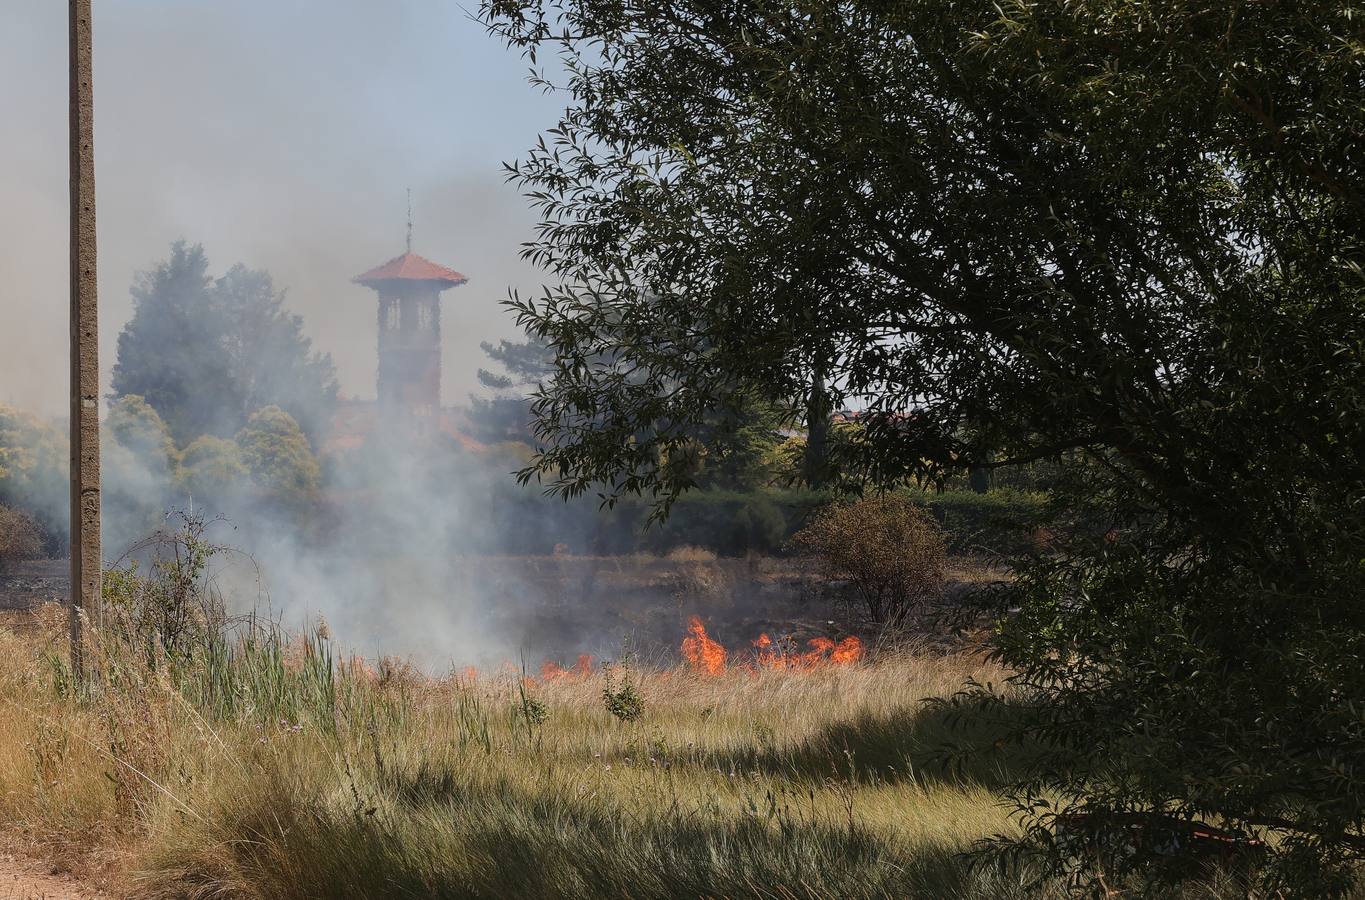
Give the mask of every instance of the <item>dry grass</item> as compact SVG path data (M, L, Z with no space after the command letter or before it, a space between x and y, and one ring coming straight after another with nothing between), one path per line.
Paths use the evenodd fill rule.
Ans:
M115 888L140 897L519 897L906 897L999 898L1053 895L1022 887L1018 875L969 870L960 854L983 836L1012 828L994 791L1005 760L987 760L951 777L934 759L947 727L921 699L951 693L968 677L998 681L1003 673L967 655L883 653L869 663L810 671L731 671L721 676L614 669L613 685L628 681L644 701L644 716L632 724L613 719L603 704L604 673L527 680L519 671L429 679L406 667L334 663L326 641L265 639L185 668L96 643L89 652L97 683L74 692L62 662L62 614L56 610L23 635L0 631L0 815L48 856L119 872Z
M1007 674L977 656L925 646L913 653L886 641L860 664L822 665L839 654L739 655L720 676L637 666L550 668L539 678L514 669L429 678L401 661L339 660L324 629L294 637L226 615L206 564L217 550L202 539L202 522L186 518L185 530L145 567L106 572L102 628L87 628L87 679L77 684L66 665L66 611L48 606L22 622L0 623L0 813L10 825L9 838L66 867L110 873L119 892L142 897L764 897L1052 897L1064 894L1057 886L1024 885L1025 873L969 868L963 854L982 838L1014 829L997 791L1023 756L979 756L949 773L939 755L952 730L928 699L953 694L967 679L999 683ZM690 550L666 561L635 562L630 579L646 568L684 612L732 601L737 569ZM961 567L958 582L987 583L1008 575L976 565ZM980 719L966 724L978 747L995 747L997 735ZM1182 897L1232 897L1246 893L1196 883ZM564 558L546 561L561 578Z
M991 790L989 771L951 779L930 761L942 727L919 700L953 691L966 676L999 677L966 657L887 655L871 664L804 673L773 671L706 677L680 671L624 672L644 699L645 715L636 723L617 722L602 705L603 675L524 681L519 672L431 680L397 668L378 675L358 666L334 666L330 688L298 683L318 679L323 645L296 643L276 656L236 658L231 703L212 701L201 683L163 664L156 672L94 649L102 684L78 696L63 686L59 614L35 633L0 633L0 815L47 847L88 854L116 854L129 893L160 897L342 897L1009 896L1019 888L991 875L968 875L956 854L984 834L1010 827ZM542 725L523 713L521 690L549 710Z
M690 545L683 545L670 550L665 558L671 561L686 562L715 562L718 557L716 553L708 549Z

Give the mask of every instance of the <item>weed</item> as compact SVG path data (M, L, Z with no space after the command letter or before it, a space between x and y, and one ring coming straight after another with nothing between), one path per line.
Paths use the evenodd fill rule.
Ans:
M628 664L623 662L620 666L622 673L620 684L614 683L610 665L604 668L605 685L602 692L603 703L606 710L619 721L632 724L643 716L645 709L644 699L639 693L631 677Z

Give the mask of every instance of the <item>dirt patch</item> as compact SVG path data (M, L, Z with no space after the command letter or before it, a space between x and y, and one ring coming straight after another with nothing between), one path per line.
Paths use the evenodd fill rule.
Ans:
M113 896L81 882L70 874L54 871L53 867L23 856L7 853L0 853L0 900L110 900Z

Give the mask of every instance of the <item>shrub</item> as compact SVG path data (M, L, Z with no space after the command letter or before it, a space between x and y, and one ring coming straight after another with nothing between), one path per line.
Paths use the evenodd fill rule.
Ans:
M39 556L43 546L41 529L31 516L18 510L0 506L0 571L6 571L13 563Z
M535 730L546 723L549 717L549 706L543 699L528 693L526 687L528 678L524 677L518 683L518 696L514 706L514 714L524 723L528 740L533 738Z
M925 510L904 496L890 495L830 507L819 514L791 540L794 548L814 558L827 579L846 582L876 624L897 626L902 623L913 607L942 585L947 550L942 529Z
M135 560L106 569L102 595L106 628L122 642L142 653L149 667L155 668L161 656L180 661L189 660L220 638L227 624L226 604L214 586L213 560L228 549L208 542L205 534L208 524L200 515L179 513L180 526L177 531L160 531L136 545L130 553L148 557L147 565L140 567Z
M241 459L256 487L268 497L286 508L301 512L306 509L316 500L321 480L321 471L307 437L293 417L278 407L270 406L257 411L250 416L247 423L236 435L236 441L241 453Z
M605 709L621 723L633 723L643 716L645 708L644 700L631 680L629 666L622 664L622 679L619 685L614 682L610 666L604 669L605 685L601 695Z

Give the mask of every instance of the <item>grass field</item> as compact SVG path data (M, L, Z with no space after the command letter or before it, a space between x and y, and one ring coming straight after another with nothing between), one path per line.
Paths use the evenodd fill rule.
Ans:
M101 681L87 692L72 691L62 659L60 615L23 636L0 631L0 801L7 822L71 864L117 872L114 887L139 896L192 897L737 897L1006 897L1018 888L989 874L968 874L957 854L981 836L1010 827L990 788L989 769L952 780L932 761L943 727L919 701L953 691L966 676L999 677L967 657L894 654L855 665L804 671L730 671L713 677L685 670L613 672L612 687L619 697L626 678L644 707L637 721L620 721L606 710L602 671L544 679L515 672L429 679L407 670L334 663L326 641L255 642L185 671L92 647L90 660Z
M186 664L95 634L87 655L90 683L76 690L65 662L64 613L52 607L26 629L0 629L0 806L11 840L119 896L258 898L517 897L1005 898L1062 896L1061 889L1024 888L1022 875L969 865L963 854L978 839L1013 828L996 792L1005 762L985 758L951 777L938 759L947 726L923 698L950 695L967 677L997 681L1005 674L977 657L924 650L873 653L858 663L799 670L729 665L722 674L615 667L528 676L518 670L429 678L401 665L370 666L334 658L330 642L316 635L289 641L266 631L203 649ZM1233 896L1199 886L1181 896Z

